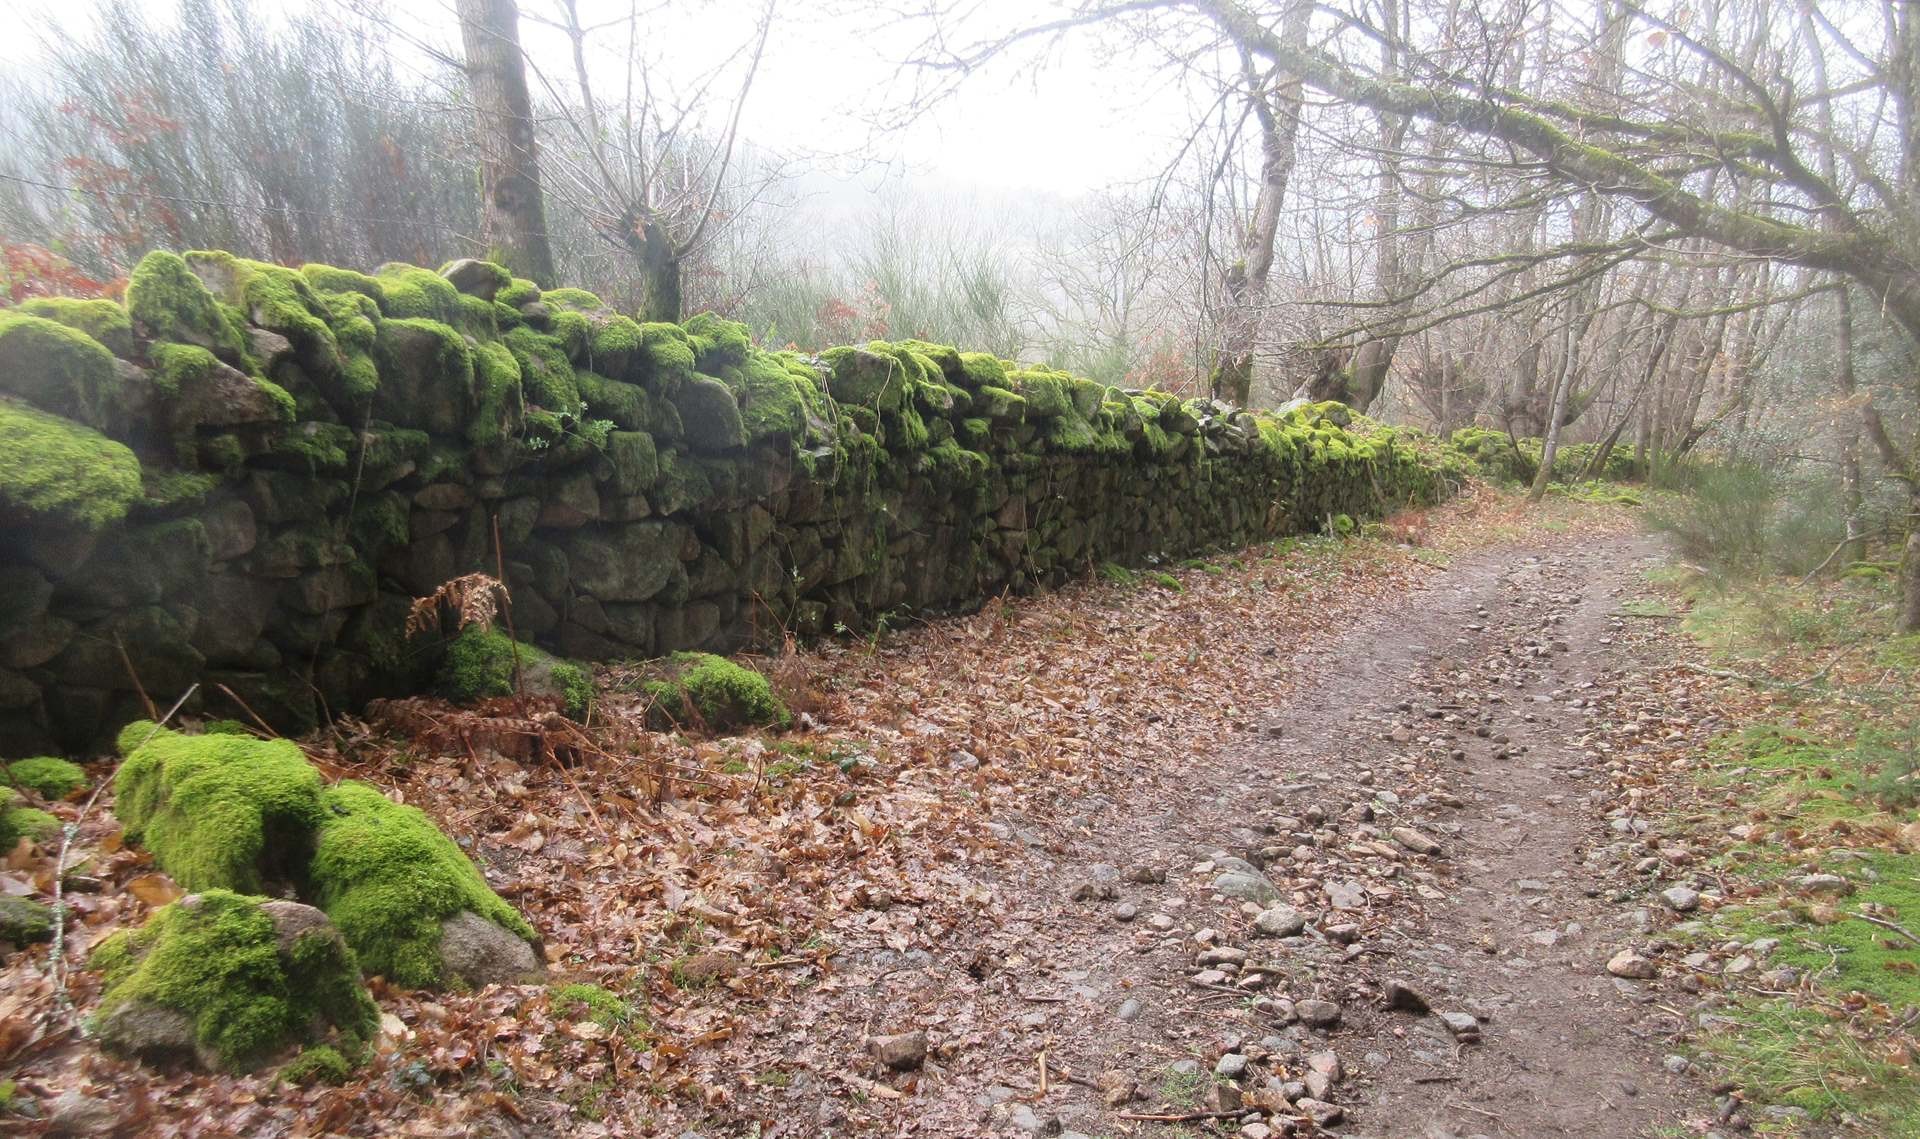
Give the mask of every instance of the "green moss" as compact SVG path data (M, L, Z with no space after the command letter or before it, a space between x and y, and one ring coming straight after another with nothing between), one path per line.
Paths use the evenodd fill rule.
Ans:
M344 424L308 421L278 435L274 439L271 448L273 454L298 459L309 474L344 473L349 467L355 446L355 432Z
M386 288L380 280L366 274L316 263L302 265L300 272L313 288L323 293L348 294L357 294L371 300L383 311L386 306Z
M325 790L324 810L309 874L314 901L331 916L368 971L404 986L429 987L443 983L439 946L443 922L466 910L531 941L535 935L523 918L491 890L469 858L417 808L394 803L370 786L350 779Z
M689 318L683 325L694 353L696 369L711 373L728 366L738 366L746 361L751 344L746 325L719 317L709 311Z
M508 331L501 340L520 365L521 384L528 403L549 411L573 414L580 405L581 394L568 353L559 338L525 326Z
M292 742L225 735L189 736L137 720L122 730L119 739L124 759L115 776L115 813L124 823L127 839L151 850L159 866L190 892L218 888L258 894L268 882L298 879L312 833L320 818L321 776Z
M992 386L983 386L975 392L974 407L986 417L998 424L1024 421L1027 406L1025 398L1015 392Z
M218 719L207 722L202 729L204 735L228 735L254 738L256 734L253 728L241 721L232 719Z
M1150 571L1143 574L1144 579L1156 585L1173 592L1184 592L1184 585L1173 575L1165 571Z
M203 379L212 369L216 362L214 355L207 349L194 345L160 342L153 345L148 354L154 366L151 375L155 386L166 395L177 397L185 387Z
M490 339L498 335L499 329L493 302L477 296L461 293L457 301L459 317L455 325L468 335L482 339Z
M142 499L141 467L131 449L77 423L0 399L0 506L11 512L47 517L95 530L124 518L128 508Z
M1040 370L1031 370L1014 374L1010 379L1010 387L1025 400L1027 414L1033 418L1053 418L1067 416L1074 411L1072 378L1064 373L1053 373Z
M42 410L98 428L105 428L120 419L124 402L113 354L86 334L51 320L14 311L0 311L0 395L13 396Z
M467 426L467 437L470 442L483 446L499 440L517 430L524 408L522 389L522 369L518 359L508 347L499 343L482 342L473 347L473 361L479 389L479 405Z
M959 353L960 371L959 380L969 386L976 387L989 386L1003 388L1007 387L1007 367L1001 360L990 353L976 352Z
M722 657L703 653L675 653L666 665L668 676L645 685L655 719L678 724L696 723L717 731L748 725L786 727L792 720L787 708L774 694L766 677Z
M497 292L494 299L498 303L517 309L524 305L541 299L541 291L536 283L530 280L521 278L512 278L510 283Z
M15 786L28 788L47 800L59 800L86 786L87 778L82 768L64 758L43 756L17 760L5 765L6 779Z
M37 842L50 838L60 830L59 819L45 811L16 805L17 798L10 788L0 788L0 857L11 850L24 838Z
M267 899L210 889L162 908L140 929L115 934L95 949L91 963L105 975L100 1013L103 1019L131 1000L182 1012L193 1019L198 1040L227 1069L244 1069L307 1037L316 1024L331 1025L352 1041L370 1040L378 1030L378 1010L361 986L354 955L324 930L305 933L283 952L273 920L260 906Z
M643 494L652 488L659 476L659 459L656 445L649 433L629 431L614 431L609 434L606 452L614 468L611 484L619 493L628 495Z
M666 392L691 378L695 370L696 358L694 348L686 330L676 324L655 322L640 325L641 341L639 360L642 380L658 391Z
M226 279L226 295L222 298L227 304L241 307L254 324L286 336L299 352L303 365L320 368L330 376L339 367L339 347L327 318L329 310L303 274L281 266L240 258L224 252L196 251L186 254L187 263L209 280Z
M345 1083L352 1075L353 1067L339 1050L329 1045L314 1045L304 1049L292 1060L280 1068L277 1076L284 1082L299 1086L319 1084L338 1085Z
M217 300L179 255L158 249L144 256L130 276L126 294L126 307L131 320L154 338L198 344L237 362L247 354L247 342L243 327Z
M594 322L588 344L588 366L622 376L627 370L634 356L641 348L643 337L640 325L624 315L616 315Z
M569 360L580 360L586 357L591 346L593 323L586 315L575 311L563 309L555 312L548 319L548 332L560 343Z
M576 983L557 986L551 990L550 1004L555 1012L571 1019L590 1021L609 1031L627 1026L636 1019L636 1012L628 1001L598 985Z
M596 294L580 288L563 287L544 291L541 295L541 300L552 308L588 312L609 309Z
M655 415L654 399L643 386L608 378L589 371L576 371L574 375L583 407L582 415L611 420L618 427L629 430L645 430L653 423Z
M398 263L390 263L378 267L377 274L381 287L381 296L377 298L383 313L389 317L427 319L450 325L459 323L461 316L460 294L446 279L427 269Z
M592 702L593 690L590 675L581 666L552 656L532 645L516 644L500 630L469 626L451 641L436 682L438 694L457 702L470 703L487 698L514 695L514 669L517 656L523 685L528 693L559 696L569 717L583 720Z
M840 347L829 349L820 357L831 369L827 383L828 390L835 401L878 411L896 410L904 404L907 394L917 378L910 373L908 365L892 352L890 346L879 341L864 347Z
M82 299L63 297L41 297L29 299L14 307L16 312L45 318L81 332L99 342L116 356L129 359L136 349L131 320L125 307L117 302L106 298Z

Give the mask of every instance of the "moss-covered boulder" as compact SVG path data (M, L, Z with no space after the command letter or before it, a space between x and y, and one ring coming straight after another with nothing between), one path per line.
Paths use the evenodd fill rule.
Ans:
M468 857L417 808L395 804L366 784L349 781L329 787L293 743L231 734L187 735L139 721L121 732L124 760L116 777L117 812L125 823L127 838L151 850L158 865L188 890L257 894L271 887L311 902L331 918L365 967L403 985L482 984L515 980L539 970L534 933L521 916L491 891Z
M359 1049L378 1032L378 1010L363 988L355 956L324 912L299 903L214 890L188 896L158 911L143 927L111 936L93 951L90 964L104 975L103 997L94 1023L103 1046L150 1063L198 1065L213 1070L244 1071L302 1044L332 1038Z
M767 677L723 657L702 653L676 653L664 663L665 676L647 683L644 689L651 702L649 716L656 724L704 728L717 732L748 726L786 727L792 720L789 711L772 690Z
M491 890L469 858L417 808L394 803L369 784L345 780L325 791L326 810L310 870L313 899L337 922L367 971L415 988L460 985L471 987L539 979L544 971L537 956L535 932L518 913Z
M708 376L696 375L678 387L672 396L672 402L679 413L687 443L694 451L707 453L725 451L744 446L747 439L738 402L728 385Z
M16 306L14 311L52 320L83 333L99 342L115 355L125 358L132 357L136 349L131 320L125 307L119 302L106 298L83 299L57 296L27 299Z
M94 531L120 520L143 496L140 462L128 447L78 423L0 398L0 517L10 514L21 520L44 518Z
M583 721L592 703L593 688L590 674L581 666L524 643L516 643L500 630L468 626L450 643L436 681L437 691L447 699L462 703L515 695L514 674L517 659L522 691L527 695L559 697L568 716Z
M239 316L224 308L181 256L161 249L146 254L130 275L126 293L126 306L135 330L153 338L198 345L218 353L230 362L237 362L246 355L247 343Z
M42 756L13 761L5 766L5 780L15 786L30 790L48 800L62 799L86 786L88 781L83 769L70 761L58 757Z
M149 848L162 868L187 890L226 889L248 894L262 893L268 885L300 882L322 814L320 774L293 742L226 735L192 736L137 721L123 729L119 738L123 761L115 776L115 812L124 824L127 840Z
M52 320L15 311L0 311L0 395L12 396L41 410L100 429L112 428L124 417L126 404L113 354L87 334Z

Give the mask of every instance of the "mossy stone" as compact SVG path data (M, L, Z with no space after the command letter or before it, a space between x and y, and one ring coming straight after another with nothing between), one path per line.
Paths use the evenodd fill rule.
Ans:
M786 727L792 720L789 711L773 692L767 677L725 658L705 653L675 653L666 663L666 676L648 683L644 690L652 702L649 715L657 722L685 726L703 726L711 730L723 731L744 726Z
M238 1071L258 1064L321 1031L332 1031L357 1045L371 1040L378 1030L379 1012L362 985L356 958L324 917L308 907L218 889L186 896L156 912L143 927L113 935L95 948L89 963L103 974L102 1002L94 1022L106 1046L154 1061L195 1058L208 1067Z
M247 354L247 341L239 322L223 309L209 288L196 276L182 257L169 251L156 250L143 257L129 277L125 302L132 323L150 337L193 344L215 351L230 362L238 362Z
M347 780L328 788L309 877L315 901L339 927L366 970L406 987L434 987L460 978L449 978L441 953L444 924L464 913L472 914L531 944L536 936L521 915L492 891L467 855L417 808L394 803L368 784Z
M122 519L144 495L139 461L128 447L78 423L0 398L0 509L25 519L38 517L95 531Z
M86 334L55 321L18 312L0 311L0 395L11 396L43 411L104 430L116 427L125 415L125 402L115 358L104 346Z
M83 333L100 343L116 356L130 359L137 350L130 317L122 303L106 298L81 299L66 297L38 297L28 299L15 306L14 311L52 320Z
M559 697L568 716L583 721L592 703L593 687L589 672L576 663L559 659L532 645L514 643L501 630L467 626L449 644L435 687L445 698L468 704L485 698L515 695L514 674L517 659L523 691L530 695Z
M710 453L727 451L744 446L747 438L739 407L731 389L717 379L697 374L672 392L671 399L680 416L687 444L696 451Z

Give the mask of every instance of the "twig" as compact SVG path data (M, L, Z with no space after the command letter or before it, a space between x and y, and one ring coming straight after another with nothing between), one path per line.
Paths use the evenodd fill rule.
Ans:
M1920 937L1898 924L1863 912L1853 911L1850 915L1898 934L1905 938L1917 948L1920 948Z
M223 683L216 682L215 687L232 700L253 719L258 726L265 732L268 738L280 738L278 733L249 705L236 693Z
M1247 1114L1247 1109L1234 1111L1200 1110L1178 1113L1155 1114L1151 1113L1117 1113L1116 1118L1135 1121L1166 1122L1172 1123L1219 1119L1237 1119Z
M1680 620L1682 615L1667 613L1649 613L1614 610L1605 615L1612 617L1627 617L1647 619L1670 620Z
M86 818L110 781L101 779L72 822L62 828L62 841L57 855L53 886L53 936L50 951L55 977L55 1010L62 1015L70 1013L72 1006L67 987L67 972L65 954L65 936L64 878L73 842ZM197 691L199 683L194 681L162 718L158 718L139 744L128 753L146 745Z
M139 678L121 637L116 633L114 637L114 643L125 668L143 705L149 720L156 720L158 711Z
M1411 1082L1415 1084L1430 1084L1455 1083L1459 1081L1459 1077L1453 1076L1438 1075L1415 1077Z

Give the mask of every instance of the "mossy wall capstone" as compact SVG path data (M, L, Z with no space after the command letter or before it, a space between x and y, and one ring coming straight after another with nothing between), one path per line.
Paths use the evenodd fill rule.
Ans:
M153 253L131 275L124 322L99 302L6 315L0 417L11 429L0 478L0 757L96 749L154 700L166 705L197 680L187 712L260 717L290 732L373 697L428 688L444 647L402 636L408 602L460 574L505 566L518 634L566 658L603 659L730 651L781 637L863 629L885 614L967 612L991 597L1058 585L1105 562L1134 565L1265 540L1444 496L1462 463L1429 439L1312 404L1264 415L1156 391L1124 390L935 344L874 342L809 356L754 347L742 326L703 313L681 325L636 323L580 290L540 290L468 261L436 271L388 264L371 276L312 264L295 271L214 253Z

